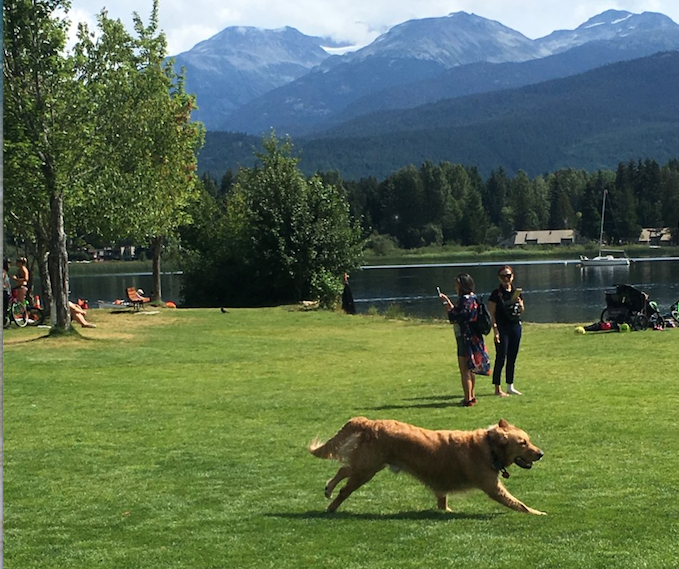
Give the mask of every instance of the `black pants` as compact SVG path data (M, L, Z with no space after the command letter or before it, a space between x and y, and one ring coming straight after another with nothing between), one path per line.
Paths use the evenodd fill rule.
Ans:
M515 365L518 354L521 339L522 329L521 323L516 324L498 325L500 339L499 343L495 343L496 355L493 372L493 385L500 385L502 370L506 361L506 384L513 384L514 380Z

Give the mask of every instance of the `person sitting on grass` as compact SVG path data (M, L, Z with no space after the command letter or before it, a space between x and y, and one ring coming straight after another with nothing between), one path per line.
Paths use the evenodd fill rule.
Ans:
M96 325L87 321L85 315L86 317L86 310L80 307L79 305L69 301L68 303L70 310L72 320L77 322L84 328L96 328Z

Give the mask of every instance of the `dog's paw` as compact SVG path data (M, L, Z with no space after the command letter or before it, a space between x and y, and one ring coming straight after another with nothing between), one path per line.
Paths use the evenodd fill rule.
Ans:
M528 509L528 513L535 515L548 515L546 514L548 513L544 512L530 508Z
M328 486L327 485L324 489L324 496L327 498L325 499L330 499L332 495L332 489Z

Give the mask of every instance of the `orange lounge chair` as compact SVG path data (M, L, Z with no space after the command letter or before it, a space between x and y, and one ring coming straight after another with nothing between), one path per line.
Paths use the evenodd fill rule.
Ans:
M144 304L150 302L150 298L142 296L139 292L143 293L143 290L139 289L139 291L134 287L128 287L126 290L127 299L133 307L135 311L137 311L144 308Z

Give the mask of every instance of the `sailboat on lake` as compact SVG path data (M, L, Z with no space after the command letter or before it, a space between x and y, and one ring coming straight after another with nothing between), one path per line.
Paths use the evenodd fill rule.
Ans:
M620 250L603 249L603 237L606 199L608 191L604 189L601 214L600 234L598 243L599 249L598 255L592 258L582 255L580 257L580 264L584 267L599 267L622 266L629 266L630 260L627 256L624 251ZM614 256L614 253L622 254L622 256Z

